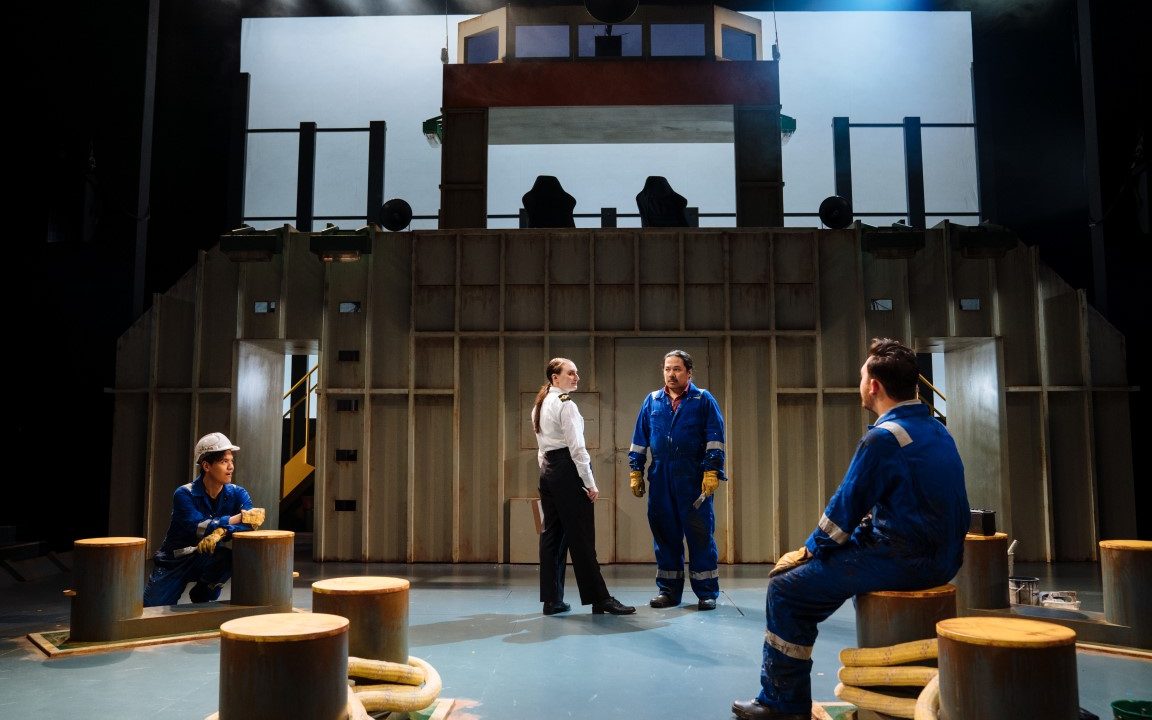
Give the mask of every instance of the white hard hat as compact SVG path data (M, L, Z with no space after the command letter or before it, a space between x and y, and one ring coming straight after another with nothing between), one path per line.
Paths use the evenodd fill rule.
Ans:
M195 464L199 465L204 455L210 453L228 450L237 452L240 448L232 443L223 433L217 432L213 432L202 437L196 444L194 452L195 460Z

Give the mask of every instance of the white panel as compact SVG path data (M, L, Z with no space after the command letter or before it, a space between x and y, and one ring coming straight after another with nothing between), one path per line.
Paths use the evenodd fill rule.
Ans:
M991 339L973 342L961 349L946 352L944 356L946 376L950 387L956 391L944 393L948 396L948 428L954 439L963 462L971 507L996 510L1000 516L1007 513L1002 495L1004 471L1001 447L1005 440L1002 424L1004 396L1001 381L996 342Z
M248 489L255 505L266 509L265 529L276 529L279 525L279 505L281 486L281 439L283 432L282 409L285 355L282 348L271 349L242 341L238 344L236 390L236 426L233 434L228 436L242 449L236 453L236 482ZM213 429L204 429L205 434Z

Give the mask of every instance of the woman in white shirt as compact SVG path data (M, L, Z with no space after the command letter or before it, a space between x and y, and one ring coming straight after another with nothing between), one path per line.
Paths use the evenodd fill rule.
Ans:
M635 607L623 605L608 593L596 556L593 504L599 495L584 438L584 421L570 394L577 389L579 377L575 364L567 358L553 358L546 368L547 382L539 390L532 413L532 421L538 444L539 488L544 525L540 539L540 598L545 616L570 611L570 605L564 601L564 586L568 554L570 553L582 605L592 604L592 613L621 615L635 613Z

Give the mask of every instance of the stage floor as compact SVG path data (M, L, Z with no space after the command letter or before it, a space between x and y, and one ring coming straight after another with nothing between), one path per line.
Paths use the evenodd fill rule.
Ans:
M604 566L608 588L621 602L638 606L635 616L592 616L589 607L581 607L571 570L568 579L570 614L542 616L535 565L313 563L305 552L295 559L294 607L310 611L313 580L354 575L400 576L410 581L409 652L436 667L444 683L440 697L455 700L448 720L502 720L698 718L729 719L731 700L751 698L758 692L760 656L764 627L765 565L721 565L721 596L717 611L697 612L694 598L677 608L656 610L646 604L654 592L654 564ZM69 625L69 573L56 573L33 581L0 585L0 718L117 718L121 720L199 720L218 710L219 640L210 638L51 658L27 638L30 633L60 632ZM1077 652L1080 706L1105 720L1112 719L1110 703L1116 699L1152 697L1152 660L1084 650ZM849 602L823 624L814 652L813 691L816 700L834 701L839 649L856 644L853 607ZM1016 574L1040 577L1040 590L1076 590L1084 611L1103 611L1099 567L1092 563L1046 565L1017 563Z

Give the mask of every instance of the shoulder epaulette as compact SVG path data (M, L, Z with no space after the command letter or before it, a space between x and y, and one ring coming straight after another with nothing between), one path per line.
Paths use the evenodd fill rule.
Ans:
M565 402L571 400L571 395L567 393L563 393L559 395L559 400L563 402Z

